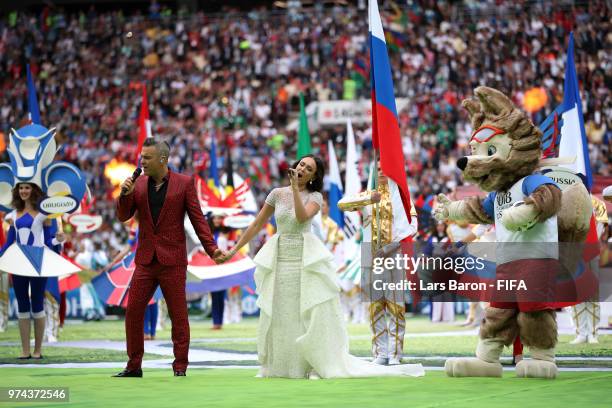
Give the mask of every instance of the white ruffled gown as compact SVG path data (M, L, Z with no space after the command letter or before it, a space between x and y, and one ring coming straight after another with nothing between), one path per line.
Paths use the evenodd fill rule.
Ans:
M340 306L339 289L336 283L334 257L317 237L311 233L311 221L300 224L295 217L291 187L276 188L267 196L266 203L274 207L278 232L263 246L254 259L257 266L255 276L260 314L258 333L258 355L261 366L260 377L306 378L313 371L323 378L385 376L424 376L424 370L421 364L406 364L394 366L381 366L350 355L348 336ZM313 201L322 204L321 193L300 192L304 204Z

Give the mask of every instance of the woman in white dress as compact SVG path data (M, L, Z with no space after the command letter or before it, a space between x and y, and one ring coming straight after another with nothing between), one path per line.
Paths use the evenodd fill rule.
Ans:
M359 377L393 375L423 376L425 372L420 364L392 366L380 366L360 359L349 354L348 337L339 302L339 288L336 283L334 257L317 237L311 233L311 218L321 209L324 168L322 159L308 155L293 165L289 172L290 186L272 190L254 222L250 225L234 248L228 252L227 259L232 256L264 227L270 217L274 214L277 225L277 233L263 246L254 259L257 266L255 276L260 314L258 333L258 355L261 366L259 377L312 378Z

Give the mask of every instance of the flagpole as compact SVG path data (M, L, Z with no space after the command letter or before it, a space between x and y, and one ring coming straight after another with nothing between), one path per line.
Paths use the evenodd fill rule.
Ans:
M377 237L377 242L374 247L375 253L381 246L381 241L380 243L381 238L380 223L380 201L375 204L376 211L375 212L376 214L373 221L375 221L376 225ZM376 149L374 149L375 177L375 181L374 186L376 191L378 191L379 185L379 180L378 157L378 153Z

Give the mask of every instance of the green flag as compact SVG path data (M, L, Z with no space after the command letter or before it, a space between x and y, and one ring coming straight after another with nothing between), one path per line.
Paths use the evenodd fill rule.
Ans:
M356 99L357 83L357 82L352 79L345 79L343 85L343 99L346 100L352 100Z
M297 158L298 160L304 156L311 153L311 143L310 136L308 128L308 123L304 105L304 101L303 94L301 93L299 94L300 108L298 137Z

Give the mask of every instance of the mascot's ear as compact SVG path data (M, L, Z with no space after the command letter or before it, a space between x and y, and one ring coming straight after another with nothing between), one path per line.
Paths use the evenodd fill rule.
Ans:
M482 86L477 88L476 88L474 92L481 102L484 113L490 113L494 116L505 116L511 113L515 108L511 100L501 92L492 88Z
M466 99L462 101L462 105L468 112L470 119L472 128L475 130L479 128L484 120L484 115L481 111L481 106L479 101L474 98L469 98L471 99Z
M466 99L462 101L462 105L468 112L470 116L470 117L476 114L481 112L481 107L479 102L475 99L471 98L472 99Z
M63 162L55 162L46 169L43 178L43 186L48 196L51 196L67 194L71 195L77 202L81 201L86 191L86 181L80 170L75 166L69 163Z
M12 201L12 190L15 184L15 179L11 168L7 163L2 163L0 166L0 210L7 212L13 211L10 206Z

